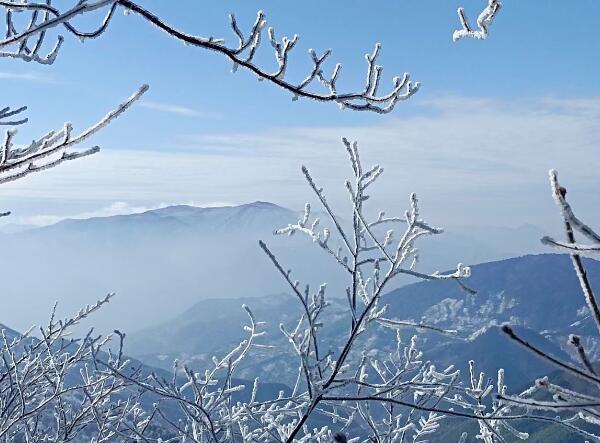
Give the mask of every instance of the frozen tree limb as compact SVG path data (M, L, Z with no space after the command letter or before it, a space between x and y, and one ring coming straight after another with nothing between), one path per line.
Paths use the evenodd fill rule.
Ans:
M61 320L57 319L54 310L47 325L39 329L39 338L32 335L33 328L23 334L14 334L4 330L0 333L0 441L7 442L17 441L38 442L90 441L103 442L113 441L116 435L131 437L129 430L148 418L139 406L138 398L122 380L95 370L95 363L110 337L93 336L91 331L81 339L73 339L69 337L74 327L108 303L114 294L108 294L105 298L83 308L74 316ZM111 358L112 365L124 368L127 364L120 351L116 358Z
M6 37L0 41L0 57L7 57L20 59L27 62L34 62L42 64L53 64L65 39L61 36L58 37L52 49L45 55L40 55L40 51L43 46L47 31L58 26L63 26L71 33L82 40L98 37L105 31L115 11L117 2L114 0L78 1L73 8L64 11L60 11L51 5L50 1L43 3L27 2L26 0L20 1L0 0L0 6L6 10ZM68 22L76 16L96 11L107 6L111 6L99 29L92 32L81 32ZM26 12L31 14L29 24L22 30L17 30L14 20L14 13ZM33 45L29 46L29 39L34 39ZM14 50L9 50L12 46L17 46Z
M40 54L47 31L60 26L69 33L82 40L97 38L105 32L114 16L115 10L119 6L137 15L174 38L188 45L220 53L231 61L234 71L241 67L256 75L261 80L265 80L291 93L294 100L300 97L323 102L337 103L340 107L358 111L370 111L378 113L387 113L392 111L398 102L410 98L419 88L419 83L410 81L408 74L393 78L390 92L379 93L382 68L377 62L381 45L376 44L373 53L366 55L367 69L364 88L350 92L339 92L337 84L342 65L336 64L330 76L324 73L324 65L331 54L331 49L319 54L313 49L308 50L313 67L301 82L286 79L289 62L289 56L299 37L277 39L274 28L267 28L268 40L273 49L277 66L276 71L270 71L258 65L255 58L262 42L266 21L264 13L260 10L250 32L244 33L240 28L234 15L229 16L231 28L238 41L237 46L227 46L222 38L196 36L181 31L169 25L161 18L131 0L102 0L79 2L70 9L61 11L50 3L31 3L24 1L0 0L0 6L6 10L6 37L0 41L0 57L8 57L44 64L52 64L56 59L64 40L62 36L58 37L52 49L45 55ZM107 10L99 27L91 32L81 31L71 24L70 20L79 15L93 13L99 10ZM17 30L12 15L23 12L32 15L29 24L22 30ZM319 91L314 85L320 86L324 91Z
M587 381L598 383L600 383L600 378L593 374L588 373L588 372L577 368L552 356L518 336L510 326L504 325L501 330L510 338L531 352L545 360L570 373Z
M0 42L0 57L5 57L43 64L51 64L55 61L64 39L62 35L58 37L52 49L46 54L42 54L47 31L56 27L63 27L69 32L82 40L98 37L105 31L116 10L118 3L114 0L78 1L72 8L61 11L53 6L50 0L40 3L23 0L0 0L0 9L5 12L5 36ZM13 142L17 129L8 129L0 149L0 184L20 179L32 173L52 168L64 162L91 155L99 151L98 146L76 151L70 151L120 115L149 88L144 84L137 92L98 122L76 137L71 136L72 128L70 123L65 123L63 129L51 131L40 137L24 147L15 147ZM77 16L100 10L108 8L107 14L98 28L90 32L82 31L73 26L69 21ZM0 109L0 125L15 126L25 123L29 120L18 116L28 108L24 106L13 110L9 107ZM19 21L15 19L17 14L29 14L29 22L23 29L19 29ZM0 215L7 216L8 212Z
M564 361L555 357L519 336L514 329L505 324L502 329L508 337L533 354L561 369L568 376L582 380L595 388L583 391L570 389L551 383L547 377L538 380L527 395L516 396L503 393L498 396L499 400L507 405L522 408L529 414L533 411L564 414L556 419L558 423L573 432L577 432L589 440L600 442L600 397L595 393L600 386L600 377L589 359L580 337L573 334L569 336L569 343L574 349L581 365L577 367L571 361ZM551 170L549 174L552 194L560 212L567 241L559 241L547 236L542 239L542 243L569 253L583 293L583 297L600 334L600 311L597 300L589 280L581 255L585 253L596 252L600 243L600 236L589 226L576 217L573 210L566 199L567 190L559 184L557 171ZM591 246L577 243L575 234L581 234L591 241ZM532 395L538 392L552 395L552 402ZM575 412L574 416L563 416L568 411Z
M563 220L566 235L568 243L572 244L576 244L575 237L575 230L582 234L596 243L600 244L600 237L588 226L576 217L566 199L566 189L560 185L556 171L552 170L549 172L552 191L556 203L559 207ZM581 286L586 303L593 317L599 332L600 332L600 308L588 278L580 255L573 251L570 255L578 278Z
M468 37L476 39L487 39L489 32L489 28L497 14L502 6L501 0L488 0L488 4L479 15L477 19L478 30L474 30L469 23L465 13L464 8L460 7L457 11L462 28L462 29L454 31L453 36L453 40L456 41L462 38Z
M405 328L426 329L444 333L453 333L423 323L385 318L386 307L381 301L385 288L399 274L408 274L427 279L463 279L470 275L469 269L460 265L455 272L448 274L422 274L415 271L417 250L414 245L420 237L440 234L443 230L431 226L420 218L417 197L413 194L410 198L410 209L401 217L387 217L381 211L375 220L368 220L365 211L365 203L368 199L370 186L382 175L383 169L376 165L369 169L363 167L357 144L341 139L350 159L353 176L345 185L353 207L351 230L346 229L327 200L323 189L318 186L307 168L303 165L302 172L311 190L317 197L334 228L333 232L328 228L320 228L320 219L311 217L311 207L307 203L304 214L298 222L275 231L276 235L302 234L332 257L350 276L347 297L350 314L348 335L338 351L324 359L320 352L320 330L328 308L324 285L311 295L308 284L304 291L264 242L260 242L261 247L300 301L303 313L293 331L282 330L294 348L299 359L301 372L306 382L301 416L288 431L283 442L302 441L312 435L304 426L309 417L323 409L345 407L349 409L338 417L342 422L349 420L358 421L375 441L393 441L401 435L409 433L415 438L434 432L441 414L445 413L477 417L473 413L450 411L436 406L455 390L458 373L450 368L444 371L437 371L421 360L421 352L417 350L415 337L403 351L398 341L398 352L388 360L355 356L357 339L377 325L395 329ZM414 421L401 425L393 405L409 407L414 411ZM401 224L404 230L396 241L393 229L382 235L376 230L385 224ZM368 403L372 402L389 416L384 427ZM418 401L410 402L401 398L413 392ZM332 246L333 235L339 237L340 247ZM371 370L377 382L366 380ZM406 382L407 378L414 381L419 380L418 387ZM419 418L419 411L430 413ZM463 407L469 408L469 402L462 402Z
M340 93L337 89L337 82L342 64L337 64L329 77L323 73L323 64L331 53L330 49L318 55L314 49L308 50L314 67L301 83L285 80L288 63L288 57L298 40L297 34L292 39L285 37L280 41L276 40L273 28L269 28L268 33L269 40L275 51L275 56L278 67L274 72L268 72L254 62L254 57L262 41L261 35L266 22L264 13L260 10L249 34L245 35L240 29L234 14L230 16L232 30L238 39L238 47L227 47L223 39L211 37L200 37L184 33L165 23L162 19L129 0L118 0L119 4L135 13L175 38L189 45L214 51L223 55L231 60L234 71L242 67L255 74L259 79L269 81L292 94L293 100L301 97L324 102L333 102L344 108L361 111L371 111L379 113L387 113L393 110L397 102L408 99L419 89L419 83L410 81L408 73L393 79L392 91L378 95L382 67L377 64L380 46L376 45L374 52L366 55L368 67L364 89L356 92ZM308 88L316 81L329 91L323 94Z
M20 114L28 108L24 106L14 110L9 107L7 107L0 109L0 125L5 126L14 126L24 124L29 120L25 118L14 120L10 118Z
M570 253L575 253L581 255L591 255L600 252L600 244L596 245L573 243L569 243L558 241L548 236L544 236L541 240L542 244L548 245L553 247L563 252Z
M259 245L298 301L299 314L289 325L280 324L280 329L298 363L297 380L291 392L265 400L257 400L258 380L254 381L249 400L234 402L232 395L249 387L234 381L235 371L252 350L265 346L256 342L263 334L251 311L247 308L249 323L245 328L249 335L224 357L213 359L213 366L201 373L176 363L171 381L155 375L128 374L119 368L103 362L99 363L108 374L161 399L161 404L177 405L181 415L179 420L170 419L159 404L155 412L178 438L198 442L315 442L420 441L437 431L441 417L448 415L475 420L485 424L486 429L495 423L497 411L486 411L480 400L491 393L490 383L482 389L464 387L458 382L459 371L451 366L440 370L424 359L416 335L404 343L400 331L407 329L425 329L446 334L453 333L422 322L390 318L383 300L385 290L401 270L413 271L416 265L416 242L421 236L441 234L442 230L431 226L421 218L416 197L411 195L405 217L388 217L382 212L375 218L369 218L365 206L372 185L383 172L378 166L368 169L363 168L357 145L344 139L344 145L349 154L354 178L345 185L353 207L353 223L351 228L345 227L306 167L301 169L310 189L316 194L334 228L320 228L308 205L298 221L275 231L275 235L304 235L334 260L348 275L347 297L349 310L345 312L348 330L339 343L331 343L324 339L321 329L334 317L338 320L340 312L332 313L325 283L311 289L310 285L301 285L263 240ZM380 327L395 330L394 348L378 353L364 352L359 343L369 335L378 332ZM463 279L470 275L468 268L460 266L455 272L447 274L423 274L428 279ZM378 229L385 225L401 226L401 234L397 237L389 230L382 234ZM327 425L314 426L310 420L314 415L327 419ZM503 420L520 419L521 415L510 415L506 406ZM349 435L351 429L361 436ZM335 248L335 237L341 245Z
M48 169L57 166L61 163L90 155L100 151L97 146L78 151L68 151L76 147L110 123L124 112L148 90L148 85L143 85L135 93L93 125L77 136L72 136L72 127L70 123L65 123L63 129L58 131L51 131L22 148L18 148L13 145L13 139L17 132L16 130L8 130L1 148L0 157L0 184L20 179L32 173Z
M237 405L232 401L232 395L246 387L235 382L233 377L237 367L252 349L261 345L255 342L265 334L260 328L265 324L256 320L250 308L243 306L248 316L249 324L245 328L249 335L223 357L213 357L213 367L201 374L185 366L181 368L178 362L174 363L172 380L167 380L153 373L146 375L135 372L131 374L126 373L121 365L116 365L110 362L98 361L106 373L119 378L143 391L157 396L163 405L176 405L181 413L181 419L176 422L166 416L158 406L157 413L182 439L200 442L227 442L236 441L233 435L239 435L240 430L234 429L245 426L243 418L247 416L247 409L255 406L256 402L257 380L254 386L249 404ZM184 373L182 381L180 372ZM285 400L280 398L274 402Z

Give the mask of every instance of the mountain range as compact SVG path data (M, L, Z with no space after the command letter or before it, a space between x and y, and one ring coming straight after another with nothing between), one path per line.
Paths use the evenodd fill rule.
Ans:
M290 238L272 237L272 229L297 221L299 213L270 203L256 202L242 206L211 208L174 206L138 214L78 220L66 220L47 227L11 226L0 233L3 249L0 264L6 274L20 277L5 280L2 322L16 329L44 321L54 300L59 300L61 312L69 313L113 290L119 296L91 321L99 331L116 328L128 332L125 351L152 371L170 370L174 358L196 369L206 369L214 355L223 355L243 338L247 317L241 305L248 304L259 321L266 321L267 336L262 340L275 348L258 350L243 363L237 376L248 380L258 376L265 382L263 395L268 396L294 384L298 362L279 329L279 324L291 325L300 313L299 306L255 243L265 238L285 266L293 269L294 275L314 285L327 280L331 304L322 337L331 349L339 347L349 326L343 291L345 278L329 257L300 235ZM537 239L545 233L533 226L514 228L455 228L434 239L427 239L420 247L423 258L421 271L450 269L458 260L472 265L472 276L467 283L476 293L468 293L453 281L404 282L383 296L390 318L422 322L441 328L459 330L456 336L406 329L400 332L405 343L415 333L427 359L442 367L453 364L467 374L469 360L476 360L476 369L493 378L500 367L505 368L508 388L522 389L539 376L553 372L554 367L523 350L504 336L499 327L505 322L512 323L519 335L557 358L571 359L566 337L573 332L581 334L593 360L600 360L600 346L568 257L554 254L522 255L527 251L542 250ZM360 348L385 353L394 348L396 331L378 327L361 338ZM593 286L600 284L600 263L587 259L588 274ZM452 425L444 436L452 440L463 424ZM547 430L535 428L540 436Z
M425 358L441 368L453 365L461 370L464 382L469 373L468 362L474 360L476 370L495 380L498 369L503 368L509 392L519 392L532 384L536 378L549 374L551 380L570 387L574 380L513 342L501 330L501 324L510 323L520 337L554 357L567 361L572 360L572 351L567 344L568 333L580 333L593 360L598 360L598 335L588 315L579 284L568 256L541 253L475 265L468 285L478 293L467 293L453 281L425 281L404 286L386 294L382 301L388 304L387 317L424 322L437 327L459 330L457 337L408 329L400 330L404 341L416 333ZM222 356L244 337L243 325L247 323L241 304L249 305L258 320L267 322L265 342L275 347L271 350L257 352L247 358L239 373L244 379L258 376L265 380L277 380L291 386L297 373L297 359L278 328L279 324L291 325L301 312L298 299L284 293L261 297L232 299L213 299L201 301L163 324L131 334L128 338L128 351L148 364L167 369L175 359L197 369L209 366L213 355ZM348 312L342 300L333 299L323 326L322 343L332 349L338 349L348 328ZM579 437L559 427L537 422L524 421L516 423L518 429L530 433L532 442L579 442ZM386 353L395 349L395 331L376 327L371 333L366 333L357 347L361 351ZM477 423L447 418L439 433L432 435L430 442L457 441L464 430L472 437L477 433ZM584 260L593 287L600 285L600 261Z
M292 269L295 277L314 285L326 281L331 294L343 294L345 286L344 276L333 262L307 239L300 236L285 238L272 235L273 230L299 220L298 212L270 203L256 202L237 206L204 208L180 205L130 215L66 220L46 227L10 226L0 231L3 252L0 256L0 264L5 274L18 277L4 280L3 289L3 321L20 330L46 321L52 304L59 301L58 312L67 315L111 292L118 293L113 302L95 317L96 327L102 331L116 329L131 331L158 324L180 313L198 301L213 298L252 297L284 292L287 288L257 245L259 239L266 240L286 267ZM443 235L425 239L421 244L421 271L448 270L460 262L471 264L542 250L538 239L545 233L534 226L527 225L517 228L451 228Z
M408 285L385 294L381 301L388 304L387 317L402 320L419 321L441 328L459 330L458 336L441 335L437 333L419 333L419 339L428 359L443 367L453 364L468 374L468 360L476 360L478 369L493 377L501 366L506 370L506 383L517 388L554 369L551 365L533 356L506 338L499 328L504 323L511 323L522 337L557 357L570 360L567 336L572 332L584 332L583 339L592 344L592 358L596 358L597 337L591 327L587 333L580 325L588 323L587 312L578 282L567 256L551 254L533 255L474 265L469 285L477 290L477 294L467 293L453 281L426 281ZM214 355L224 354L244 337L243 325L247 323L242 304L249 305L258 320L267 321L267 342L277 348L272 352L262 352L247 361L241 373L243 377L259 376L291 383L295 374L295 357L278 328L280 324L290 325L299 316L300 306L297 300L286 293L262 297L233 299L212 299L199 302L181 314L162 324L131 334L128 339L129 352L151 365L167 368L175 358L197 368L205 367ZM347 310L342 300L333 299L323 330L323 340L334 350L347 330ZM369 349L390 350L395 344L395 331L379 327L374 333L365 337ZM587 260L588 274L592 285L600 285L600 262ZM408 338L415 331L407 330L401 333Z

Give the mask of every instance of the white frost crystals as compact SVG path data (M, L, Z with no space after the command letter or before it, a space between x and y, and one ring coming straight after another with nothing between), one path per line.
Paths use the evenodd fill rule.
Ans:
M313 289L308 285L300 285L263 241L260 245L297 300L298 312L279 327L297 363L296 381L289 391L264 397L261 393L259 381L244 382L237 379L236 372L248 354L265 346L263 324L256 319L249 307L244 307L248 316L245 339L223 356L213 358L211 366L201 371L175 363L171 377L145 372L143 367L125 368L118 358L108 361L100 355L96 360L101 376L117 378L121 384L142 395L160 399L134 418L130 413L119 425L119 431L128 436L137 435L141 441L155 442L152 436L161 431L172 437L167 441L283 443L401 441L420 441L437 431L439 423L447 414L486 422L492 418L478 402L479 398L490 393L489 387L480 397L459 383L459 372L454 366L438 369L424 358L416 336L406 335L405 330L423 329L443 333L453 333L426 324L389 318L384 300L385 290L394 277L404 273L430 279L461 279L469 275L467 268L461 267L450 274L419 274L416 270L416 242L420 237L441 234L441 229L433 227L420 218L417 197L411 194L408 211L401 217L388 217L382 211L370 220L366 205L371 187L383 171L378 165L364 171L357 144L343 139L352 167L352 179L345 183L353 207L351 228L346 229L327 201L323 190L316 184L307 167L302 167L302 173L324 209L332 228L320 228L308 205L300 220L274 233L283 235L304 234L335 260L348 277L347 299L348 309L338 310L340 304L330 302L324 282ZM366 350L365 344L374 333L390 336L390 348L384 351ZM334 321L344 323L342 336L332 341L323 330ZM390 228L381 233L386 226L401 226L397 239ZM140 423L133 425L137 416L146 417Z
M240 67L257 76L260 81L264 80L292 94L293 101L300 97L318 101L337 103L339 108L380 113L390 113L397 103L411 97L419 88L419 83L410 81L408 73L393 78L390 92L379 93L382 66L376 63L381 45L376 44L373 54L366 54L367 66L366 82L364 88L346 92L339 92L337 82L342 66L339 62L332 69L330 74L324 74L324 65L333 51L327 49L320 53L312 49L308 50L312 66L304 79L291 80L286 78L289 62L289 55L299 40L299 36L277 38L273 27L267 28L267 38L273 49L277 67L273 72L261 66L255 61L264 39L264 30L267 24L264 12L259 11L253 25L248 32L242 31L234 15L230 14L230 27L238 43L228 46L224 38L206 37L186 33L168 24L160 17L131 0L96 0L80 1L70 8L61 10L50 1L36 2L0 0L0 10L4 10L6 15L6 37L0 40L0 56L48 65L54 63L64 42L64 37L59 34L52 48L45 54L41 54L48 31L58 27L82 41L100 37L106 30L115 16L117 7L123 8L127 15L133 14L186 45L219 53L231 61L234 73ZM94 31L84 32L71 23L72 19L80 15L92 16L100 11L104 15ZM20 30L14 17L19 14L29 15L29 23Z
M389 318L385 315L388 308L382 300L386 288L395 277L405 274L424 279L460 279L470 276L469 268L459 265L455 272L426 274L416 271L418 251L414 244L420 237L440 234L443 230L433 227L421 219L416 194L411 194L409 208L402 217L387 217L383 211L369 221L365 203L369 198L370 187L381 175L384 169L377 165L364 170L357 143L342 139L352 167L352 177L345 185L353 210L349 217L353 223L347 230L326 199L324 190L317 185L307 167L302 166L302 174L321 205L333 228L320 228L321 220L312 217L310 205L306 205L303 217L295 223L275 231L276 235L303 234L334 259L348 276L347 298L348 308L348 332L339 345L326 342L320 330L336 315L326 295L326 286L322 283L315 292L292 277L292 271L286 269L264 241L259 244L298 300L301 313L293 329L281 328L298 357L299 371L295 389L297 417L280 423L282 441L317 441L318 435L328 435L330 431L326 428L312 430L305 425L314 414L331 416L340 433L359 428L364 436L355 441L418 441L437 430L439 420L447 414L473 418L478 406L463 402L459 403L467 412L455 411L443 405L455 406L454 397L462 389L457 383L459 372L452 367L439 371L424 359L415 337L405 344L399 331L407 329L422 329L445 333L453 333L426 324ZM364 351L359 343L379 328L392 328L396 335L396 352L381 356ZM401 225L400 235L396 238L393 228L381 233L381 227ZM339 434L336 441L345 441ZM332 245L337 239L339 246Z
M72 160L93 154L99 151L100 147L96 146L79 151L67 151L79 145L118 117L124 112L148 90L148 85L143 85L136 92L117 107L108 113L100 120L75 137L72 136L72 127L70 123L65 123L63 129L58 131L50 131L39 138L34 140L27 146L18 148L13 145L13 139L17 132L17 129L9 129L6 134L0 155L0 184L16 180L29 174L54 167L66 161Z
M505 324L503 331L508 337L533 354L550 363L563 372L561 383L552 383L549 377L539 378L528 391L528 395L512 395L501 393L497 398L504 404L525 410L529 417L535 417L533 413L542 413L557 414L555 421L572 432L576 432L589 441L600 442L600 397L597 393L600 382L597 366L590 359L580 336L571 334L567 342L577 359L579 364L559 359L518 335L517 331ZM586 270L586 264L582 258L583 253L597 252L600 241L600 236L588 225L579 219L566 199L567 191L558 180L558 173L552 169L549 173L552 194L560 212L566 240L562 242L549 237L542 238L542 243L558 248L562 252L569 253L577 277L579 281L589 316L593 321L596 331L600 334L600 308L589 277ZM576 234L581 234L589 240L591 245L577 243Z
M98 443L113 441L120 437L125 439L147 431L148 418L140 406L139 395L127 390L127 384L121 379L98 370L97 361L106 360L111 366L124 370L129 365L122 353L122 339L124 335L116 330L114 336L121 337L121 346L115 356L106 352L108 337L94 336L91 331L80 339L69 338L73 328L107 303L113 296L109 294L91 306L87 306L72 317L58 320L53 309L49 323L37 331L39 338L31 336L33 328L22 335L3 328L0 334L0 442L26 441L31 443L44 442L91 441Z
M464 8L460 7L457 11L460 22L463 28L453 32L453 40L456 41L462 38L468 37L476 39L487 39L489 32L489 28L502 6L501 0L488 0L488 5L482 10L477 19L478 30L474 30L469 23L465 13Z

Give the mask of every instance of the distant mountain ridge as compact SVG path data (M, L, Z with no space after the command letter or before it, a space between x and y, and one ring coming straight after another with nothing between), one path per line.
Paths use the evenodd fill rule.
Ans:
M166 319L198 300L209 297L256 296L269 292L279 292L285 287L258 246L258 239L267 240L278 248L282 258L299 272L306 271L316 263L324 273L335 277L337 269L305 239L272 238L274 229L296 221L299 216L296 212L267 202L254 202L240 206L202 208L182 205L163 208L136 214L64 220L53 225L0 236L3 246L0 262L6 272L24 277L7 281L4 290L6 296L1 321L10 319L11 327L25 329L32 323L44 323L54 302L59 300L59 311L68 314L110 292L117 292L117 297L96 317L98 329L134 330ZM36 278L27 278L24 269L32 270ZM28 310L22 309L29 299Z
M412 284L392 291L387 297L392 309L401 310L410 317L423 316L423 320L434 323L442 328L453 324L474 329L485 326L484 319L493 318L500 323L514 319L526 326L539 331L549 331L563 329L572 323L584 317L582 309L585 305L577 278L568 255L552 254L538 254L479 264L472 267L472 275L466 283L479 292L475 295L466 294L459 286L448 281L436 281ZM585 259L592 286L600 286L600 262L590 259Z
M68 314L110 292L117 292L117 298L96 318L99 330L135 330L162 322L199 300L210 298L257 296L285 291L287 287L257 245L259 239L266 240L286 268L291 268L297 278L316 285L326 281L331 294L343 294L346 276L329 257L313 245L310 240L299 235L290 238L274 237L273 230L297 221L300 216L297 212L268 202L258 201L236 206L202 208L183 205L167 207L129 215L64 220L53 225L0 235L3 246L0 263L6 273L23 277L6 281L4 290L7 295L3 313L14 328L25 329L32 323L44 322L53 303L59 300L59 311ZM501 258L531 250L543 233L531 227L490 229L478 233L476 229L451 229L443 235L426 239L419 246L421 253L421 270L428 272L450 268L461 262L468 264ZM521 245L523 238L531 238L531 245ZM328 219L324 215L322 225L327 227Z
M404 286L383 296L382 302L389 304L388 317L404 320L420 321L443 328L460 330L459 338L433 333L419 333L426 357L441 366L453 364L467 372L467 362L472 359L478 363L478 369L493 377L500 367L505 367L507 384L517 388L536 377L554 370L552 366L528 353L506 338L498 326L506 322L513 324L523 337L554 355L568 360L567 336L573 329L570 325L585 318L586 307L568 255L541 254L473 265L473 276L467 283L478 290L477 295L468 294L453 281L426 281ZM248 377L259 375L286 381L286 374L294 374L294 359L284 338L278 329L280 323L289 324L300 312L298 301L290 295L280 294L254 298L200 301L166 323L129 335L129 349L135 356L153 365L162 366L176 357L201 369L215 355L221 355L243 338L246 318L240 305L247 304L259 320L267 321L268 342L279 347L276 353L259 355L255 361L249 361L241 376ZM344 301L334 299L324 329L328 343L337 343L347 328ZM364 338L370 349L387 350L394 342L394 331L378 329L374 335ZM600 286L600 261L586 260L588 274L593 285ZM586 338L598 340L593 329ZM408 329L402 334L409 335L416 331Z

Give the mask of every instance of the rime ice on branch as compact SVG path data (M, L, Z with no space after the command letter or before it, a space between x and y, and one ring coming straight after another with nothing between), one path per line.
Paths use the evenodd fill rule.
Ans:
M22 118L16 117L16 120L11 118L17 116L26 110L28 108L25 106L20 107L20 108L13 110L9 107L6 107L0 110L0 125L5 126L15 126L23 124L29 120L26 118Z
M489 32L489 28L497 14L502 6L501 0L488 0L488 4L478 16L477 21L478 30L475 30L471 27L465 14L464 8L460 7L457 11L462 28L462 29L454 31L453 36L453 40L456 41L462 38L468 37L478 39L487 39Z
M342 139L350 160L353 176L344 183L353 207L351 229L346 230L326 198L324 190L318 186L307 168L302 166L302 173L329 219L332 228L320 228L320 219L312 217L310 205L306 205L303 217L295 223L275 231L275 235L291 235L298 233L306 236L333 258L347 274L348 333L338 350L324 340L320 331L330 315L325 283L312 292L308 284L303 289L263 240L259 244L298 300L301 313L294 328L290 330L281 325L281 329L298 357L299 366L298 379L295 386L297 418L290 418L282 431L284 436L281 441L316 441L321 433L333 438L328 428L311 430L306 424L312 414L325 414L338 424L340 433L357 426L369 437L366 441L401 441L405 438L416 441L437 429L439 421L446 413L475 419L473 403L455 401L455 393L461 389L457 383L459 373L452 366L440 371L423 359L414 336L407 345L402 342L400 329L427 329L446 334L455 333L421 323L388 318L387 307L382 300L385 290L394 278L403 274L425 279L463 279L470 275L470 269L459 264L455 272L426 274L416 271L418 251L415 245L419 238L439 234L443 231L421 220L416 195L411 194L409 208L402 217L389 217L382 211L373 219L369 219L365 207L372 186L383 173L383 168L377 165L365 170L356 144ZM378 327L396 329L397 351L382 358L362 352L356 343L368 331ZM383 226L402 227L398 236L392 228L380 234ZM458 403L464 411L452 410ZM334 245L334 236L340 245ZM261 416L257 410L257 421Z
M249 387L234 381L235 372L249 352L263 345L256 340L262 336L260 325L248 308L247 338L223 357L213 357L213 366L200 373L175 363L171 381L154 375L126 374L110 365L102 365L110 374L123 379L126 383L161 399L154 416L165 421L178 438L201 442L321 442L421 441L436 431L443 417L449 415L475 420L486 429L500 414L498 407L488 412L482 402L492 391L492 384L472 381L470 388L459 383L459 371L451 366L440 370L423 358L416 335L406 340L401 331L418 329L431 330L444 334L456 333L414 321L390 318L383 300L385 290L394 278L404 274L426 279L462 279L469 276L470 269L459 264L455 272L426 274L417 272L417 240L422 237L441 234L442 230L432 226L420 217L417 196L411 195L407 212L402 217L391 217L382 212L370 219L365 207L372 186L384 171L380 166L363 169L357 145L343 139L352 167L353 177L345 183L352 205L352 227L346 230L307 168L302 167L302 173L324 209L333 229L321 228L319 218L313 218L309 204L300 220L276 231L277 235L305 235L334 260L348 276L347 300L348 310L344 312L348 332L339 343L329 343L321 332L326 323L340 320L340 311L333 312L324 283L313 289L308 285L301 287L263 240L258 243L298 300L299 313L289 326L280 325L280 329L297 359L298 369L296 381L291 391L260 401L258 379L253 382L249 401L234 401L232 395ZM389 350L379 353L365 352L360 341L383 328L393 329L396 338ZM169 409L171 404L182 410L183 418L177 421L169 420L163 411ZM381 235L381 228L400 226L399 236L391 228ZM315 414L328 424L316 424L310 420ZM498 435L494 429L486 435Z
M16 180L32 173L52 168L66 161L72 160L93 154L99 151L99 147L97 146L78 151L69 151L79 145L118 117L124 112L148 90L148 85L143 85L135 93L93 125L88 128L80 134L75 136L72 135L72 127L70 123L65 123L63 129L49 132L24 147L18 148L13 145L13 139L17 132L17 129L8 129L2 145L0 155L0 184Z
M398 101L406 100L418 90L420 83L410 81L407 72L401 77L394 77L391 90L386 93L379 93L382 67L376 63L380 47L378 43L372 54L367 54L367 74L364 89L350 92L339 92L337 82L343 65L337 63L329 76L323 72L323 66L331 53L331 49L319 54L313 49L309 50L313 67L303 80L296 82L286 79L290 54L299 39L298 35L277 39L273 28L268 27L267 36L274 51L277 67L274 71L270 72L259 66L254 60L256 54L263 40L263 31L266 25L265 14L260 10L250 31L246 34L241 30L234 15L230 15L231 28L238 41L237 46L228 47L222 38L192 36L172 27L155 15L129 0L119 0L119 4L135 13L175 38L189 45L214 51L227 57L232 63L234 72L241 67L255 74L259 79L268 81L291 93L294 100L300 97L325 102L333 102L344 108L360 111L371 111L379 113L386 113L393 110ZM325 88L326 92L319 92L310 87L316 82Z
M47 65L51 64L55 61L64 40L63 36L58 36L51 49L44 54L45 42L48 31L56 27L63 27L71 34L82 40L99 37L106 29L118 5L114 0L78 1L72 8L61 11L53 6L50 0L43 3L20 1L0 0L0 8L5 14L5 36L0 42L0 57L10 58ZM14 147L14 140L17 129L7 129L1 148L0 157L0 184L20 179L32 173L52 168L64 162L93 154L100 149L96 146L82 150L72 150L119 116L147 91L148 85L143 85L138 91L99 121L77 136L73 136L71 123L66 123L61 130L52 130L23 147ZM107 9L106 15L97 29L90 31L82 31L71 24L70 20L80 15ZM16 109L5 107L0 110L0 125L14 127L25 123L29 120L21 115L28 107L23 106ZM20 29L17 17L21 13L28 17L27 24ZM0 216L7 216L9 212L3 212Z
M266 80L291 93L294 100L300 97L325 102L335 102L342 108L388 114L398 102L409 98L419 89L419 83L410 81L408 74L393 78L389 92L379 93L382 68L377 62L381 45L376 44L373 54L366 54L367 68L364 88L343 93L338 90L338 79L343 65L337 63L329 75L324 72L324 65L331 53L329 49L320 54L312 49L308 50L313 66L303 80L295 81L286 78L290 54L298 40L298 36L277 38L273 28L267 28L267 37L273 49L277 67L273 72L256 64L255 57L263 41L266 24L265 14L261 10L248 33L242 31L234 15L230 16L231 29L237 40L237 46L227 46L224 39L191 35L172 27L159 17L134 2L127 0L102 0L79 2L70 9L60 10L50 3L30 3L23 1L0 0L0 5L6 12L6 37L0 41L0 56L13 58L45 64L53 64L65 39L60 35L51 50L46 54L41 54L47 31L56 27L62 27L69 33L82 40L97 38L108 28L117 7L122 7L127 12L132 12L176 39L188 45L220 53L231 61L234 71L241 67L256 75L261 80ZM99 11L106 11L97 28L91 31L83 31L71 24L70 20L79 15L93 13ZM13 16L20 13L30 14L29 24L23 29L17 29Z
M552 383L549 377L538 379L527 396L516 396L503 393L497 397L505 404L523 409L529 418L535 413L559 414L554 420L571 431L581 434L586 440L600 442L600 397L597 393L600 386L600 377L589 358L581 337L574 335L569 336L568 344L579 361L579 365L556 358L542 349L520 337L514 329L505 324L503 331L511 339L538 357L550 363L564 372L569 382L574 381L575 389ZM570 254L573 266L581 287L584 300L597 329L600 334L600 308L586 271L581 255L600 252L600 236L588 225L579 219L566 199L567 190L559 184L557 171L551 170L549 174L552 194L561 214L566 240L559 241L547 236L541 239L542 243L556 248L560 251ZM586 237L589 243L583 244L577 242L576 233ZM536 397L533 393L541 393Z
M22 335L3 329L0 333L0 419L0 442L26 441L31 443L46 442L85 441L103 442L118 441L149 441L135 438L151 430L149 416L140 406L140 394L128 389L128 384L122 379L98 370L97 364L100 359L108 361L110 365L125 372L130 365L122 353L122 334L115 330L115 336L120 336L119 352L114 355L103 350L111 337L94 336L91 331L80 339L69 338L73 328L112 299L110 294L98 302L79 311L75 316L64 319L57 319L54 309L48 325L39 329L37 338L31 335L34 328Z

